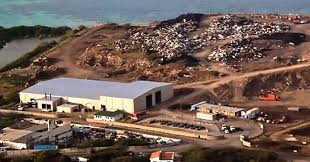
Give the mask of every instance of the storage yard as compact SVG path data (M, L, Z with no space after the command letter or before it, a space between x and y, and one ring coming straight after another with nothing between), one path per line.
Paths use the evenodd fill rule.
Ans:
M225 145L237 147L261 147L254 144L269 139L282 143L292 139L300 149L286 148L289 153L300 152L310 144L307 135L308 127L302 125L309 123L310 107L310 81L309 64L310 31L309 16L291 17L293 15L257 14L217 14L213 15L193 14L185 14L173 19L141 26L126 24L127 25L106 24L83 30L68 42L36 58L31 65L25 68L17 68L0 74L0 89L0 99L11 96L8 92L9 87L19 92L20 105L16 102L1 107L5 113L12 112L27 115L38 112L72 122L73 139L59 139L64 147L92 146L92 142L102 142L101 139L117 142L133 138L151 147L173 147L177 145L207 146L209 147ZM0 141L19 142L22 136L34 133L26 129L18 130L6 128L0 134ZM16 139L5 139L5 132L16 135ZM49 68L54 68L53 72L45 72ZM54 140L50 140L48 144L54 144Z

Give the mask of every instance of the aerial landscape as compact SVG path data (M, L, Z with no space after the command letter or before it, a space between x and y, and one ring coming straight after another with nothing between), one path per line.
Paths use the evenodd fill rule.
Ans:
M147 0L143 1L131 0L70 0L66 1L54 0L29 0L7 1L0 1L0 162L173 162L310 162L310 7L310 1L304 0L291 1L287 0L268 1L264 0L217 1L207 0Z

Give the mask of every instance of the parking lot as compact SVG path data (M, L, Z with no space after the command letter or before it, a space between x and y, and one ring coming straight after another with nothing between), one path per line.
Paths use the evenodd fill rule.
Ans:
M172 121L168 120L158 120L154 119L150 121L150 124L159 124L163 126L175 127L176 128L186 129L202 131L206 130L207 132L207 128L206 127L201 125L188 123Z
M179 139L165 137L139 133L130 131L119 130L115 129L105 128L96 128L83 125L81 125L73 124L72 126L74 134L74 139L77 139L76 142L80 141L84 141L87 143L86 144L99 139L101 140L108 139L113 139L114 141L118 141L122 139L137 139L147 143L147 145L166 145L177 144L181 143L181 140Z

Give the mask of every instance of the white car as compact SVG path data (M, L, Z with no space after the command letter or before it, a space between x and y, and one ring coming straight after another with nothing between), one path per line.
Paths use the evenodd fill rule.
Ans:
M231 132L227 129L225 129L224 132L225 134L229 134Z
M19 105L17 109L19 111L24 111L24 107L21 105Z
M234 126L230 126L230 131L232 132L236 131L236 128Z
M221 128L223 131L227 129L227 126L226 125L222 125Z

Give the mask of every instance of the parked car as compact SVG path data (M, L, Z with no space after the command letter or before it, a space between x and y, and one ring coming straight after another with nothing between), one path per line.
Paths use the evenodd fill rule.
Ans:
M17 109L19 111L24 111L24 107L21 105L19 105Z
M232 132L235 132L237 130L234 126L230 126L229 130Z
M221 127L221 131L222 129L223 131L227 129L227 126L226 125L222 125Z
M225 129L224 132L225 134L229 134L231 132L227 129Z

